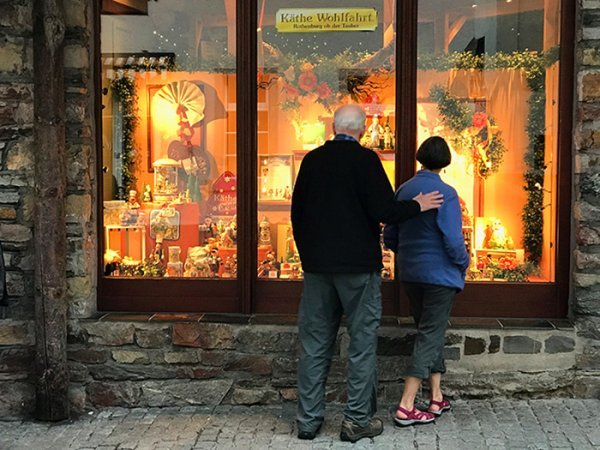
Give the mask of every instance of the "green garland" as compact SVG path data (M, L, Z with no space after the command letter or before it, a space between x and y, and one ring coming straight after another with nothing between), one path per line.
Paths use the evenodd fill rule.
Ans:
M491 132L492 129L497 129L493 118L484 113L478 113L485 116L490 126L484 126L477 130L473 125L473 120L477 113L473 114L467 103L454 96L446 89L440 85L434 85L430 90L430 96L438 103L437 107L445 126L456 134L450 140L457 151L468 152L476 166L476 171L481 178L485 179L498 171L502 162L506 148L502 139L500 131ZM485 154L481 155L476 147L480 148ZM471 133L474 128L476 134Z
M475 70L516 69L523 70L531 94L528 100L529 108L526 130L528 138L528 145L524 158L527 169L524 175L525 182L524 189L528 196L521 215L523 224L523 242L527 261L537 266L541 260L543 241L543 210L545 159L545 106L546 102L545 85L545 70L558 60L559 48L555 47L545 52L521 52L474 55L469 52L456 52L442 55L428 54L418 56L417 64L419 69L442 71L453 69ZM460 127L460 119L455 123L450 123L449 126Z
M122 146L121 150L122 176L122 189L119 190L118 195L119 199L127 199L128 191L135 188L135 184L137 180L134 171L136 152L134 138L135 129L139 121L137 113L137 96L134 79L126 76L122 76L112 80L110 85L113 94L117 100L119 105L119 112L123 120L122 127Z

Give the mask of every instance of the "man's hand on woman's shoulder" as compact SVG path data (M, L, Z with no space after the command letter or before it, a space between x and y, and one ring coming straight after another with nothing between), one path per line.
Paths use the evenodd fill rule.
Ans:
M426 194L420 193L412 199L419 203L421 212L427 211L427 210L439 208L443 202L443 195L438 191L434 191Z

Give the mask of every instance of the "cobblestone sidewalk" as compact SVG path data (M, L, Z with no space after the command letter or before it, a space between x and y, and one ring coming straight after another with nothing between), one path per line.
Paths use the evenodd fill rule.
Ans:
M514 401L502 399L487 401L479 400L455 401L453 411L436 420L435 424L399 429L391 424L392 410L380 410L379 416L385 419L386 426L382 435L374 439L364 439L353 445L339 441L339 429L342 416L340 407L329 407L323 430L313 442L301 441L296 438L293 403L275 407L186 407L182 408L112 409L90 414L68 423L48 424L28 421L0 422L0 448L13 450L64 449L179 449L339 449L343 448L410 449L575 449L579 450L600 449L600 400L575 400L571 399Z

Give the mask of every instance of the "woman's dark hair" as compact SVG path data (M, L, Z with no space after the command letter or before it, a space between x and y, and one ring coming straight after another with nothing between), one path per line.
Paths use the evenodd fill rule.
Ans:
M426 139L419 147L416 154L416 158L426 169L433 170L441 169L448 166L451 162L451 155L450 150L446 142L442 137L437 136L433 136Z

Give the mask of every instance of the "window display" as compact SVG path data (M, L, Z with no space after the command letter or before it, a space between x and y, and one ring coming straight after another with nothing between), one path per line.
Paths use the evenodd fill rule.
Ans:
M333 111L342 104L354 101L362 104L368 114L368 130L361 143L379 154L391 183L395 183L395 74L394 69L395 23L395 7L393 2L369 2L369 8L348 7L344 1L314 1L292 9L289 3L281 0L259 1L258 46L258 116L258 203L259 233L257 254L259 278L293 280L302 278L302 268L294 244L290 221L290 203L295 175L305 154L332 137ZM394 278L394 253L384 251L382 276L386 279ZM271 238L268 245L263 237L267 224Z
M146 16L102 15L103 93L104 237L104 275L112 277L191 278L233 278L237 276L236 156L235 125L236 102L235 69L235 19L224 40L219 20L234 13L228 2L196 1L190 2L151 2Z
M419 143L431 135L442 135L448 142L453 152L452 165L441 173L442 178L457 189L463 206L463 229L472 260L466 280L483 282L490 281L532 282L554 280L556 228L555 223L558 99L559 1L533 2L528 6L512 2L456 3L440 10L439 2L423 0L419 2L417 113Z

